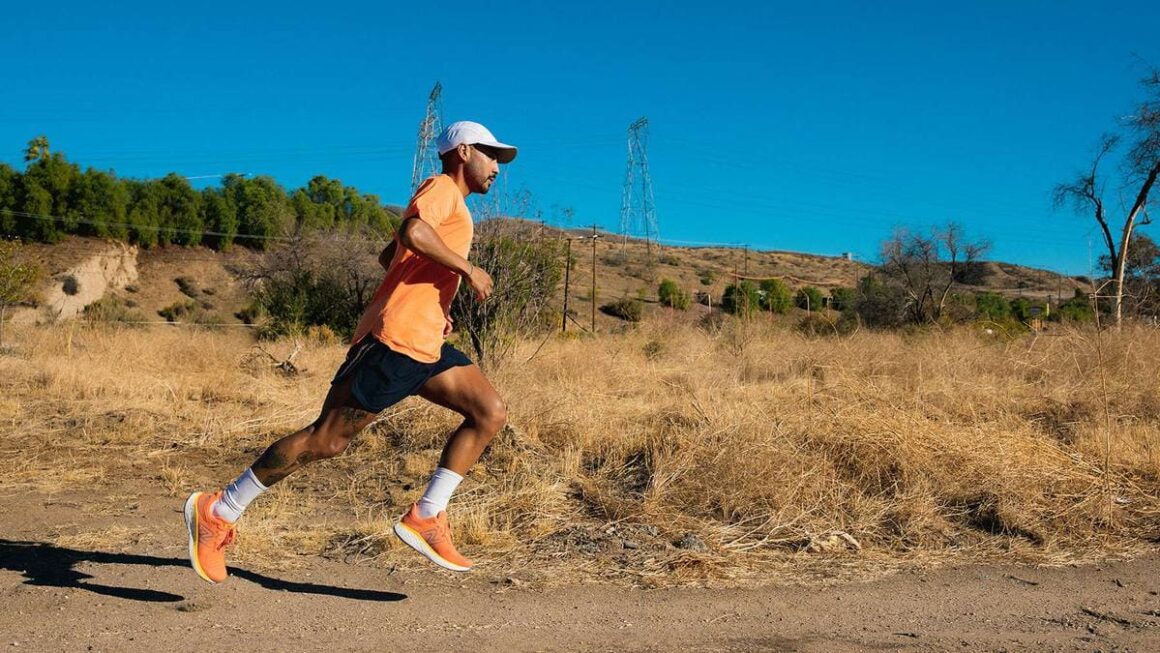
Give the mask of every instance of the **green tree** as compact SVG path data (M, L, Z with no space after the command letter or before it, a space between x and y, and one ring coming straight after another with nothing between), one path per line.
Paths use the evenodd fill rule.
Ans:
M128 231L126 226L130 196L127 186L108 173L89 168L77 178L72 187L71 209L78 217L77 233L94 236L121 239L127 238Z
M234 243L238 232L237 210L231 196L219 189L207 188L202 191L200 204L202 215L202 221L208 231L215 234L207 234L204 240L207 245L222 252L230 249Z
M28 142L24 156L24 162L34 162L49 157L50 153L50 146L47 137L43 135L39 135Z
M286 194L273 178L266 176L247 179L237 175L228 175L224 181L226 192L231 195L237 210L239 230L239 237L245 245L257 249L266 249L272 246L276 238L289 232L294 215Z
M156 246L160 243L161 223L160 212L161 198L155 183L134 180L126 183L131 197L127 221L130 241L147 248Z
M18 218L12 212L17 210L17 195L20 182L20 175L15 169L5 163L0 163L0 235L17 236Z
M64 234L58 227L56 221L52 216L53 199L51 193L40 185L36 179L24 175L21 179L21 186L19 210L25 214L27 227L21 230L17 234L44 242L58 242Z
M61 153L45 154L30 162L22 176L23 194L23 211L32 215L31 220L40 223L35 231L41 241L56 242L65 234L75 232L80 215L70 209L71 188L80 176L79 167L70 163Z
M195 246L200 244L205 227L200 209L200 195L196 192L185 178L175 173L170 173L160 180L158 187L160 197L159 210L162 242L185 246Z

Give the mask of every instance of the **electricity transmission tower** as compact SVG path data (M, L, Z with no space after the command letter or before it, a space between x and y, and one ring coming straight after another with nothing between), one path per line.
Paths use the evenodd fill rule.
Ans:
M412 194L416 191L420 183L428 177L439 172L440 168L438 154L435 144L436 138L443 129L441 96L442 88L441 83L437 81L431 91L427 102L425 115L419 126L416 150L414 156L412 176Z
M647 117L641 117L628 127L628 146L627 165L622 199L621 218L621 231L625 244L630 233L643 234L648 254L651 261L651 245L659 236L659 229L656 215L653 188L648 166L647 155L648 121Z

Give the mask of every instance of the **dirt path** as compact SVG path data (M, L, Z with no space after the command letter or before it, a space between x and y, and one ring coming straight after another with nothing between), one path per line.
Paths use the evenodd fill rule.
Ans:
M80 499L11 493L0 497L0 634L4 650L66 651L197 650L304 650L355 651L381 649L547 651L840 651L857 650L1160 651L1160 554L1097 566L1053 569L982 567L899 574L875 581L819 587L636 590L592 585L537 589L494 582L481 575L454 576L447 572L402 572L311 557L304 566L286 571L233 569L234 577L222 586L206 586L187 568L178 508L161 504L143 511L129 525L86 512ZM61 539L62 525L82 531L103 524L108 529L127 528L123 545L86 544L83 538Z

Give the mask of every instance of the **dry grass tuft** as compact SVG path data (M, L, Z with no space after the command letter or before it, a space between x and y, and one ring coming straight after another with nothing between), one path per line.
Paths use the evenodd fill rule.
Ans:
M817 572L984 558L1048 563L1136 550L1160 537L1160 332L1139 328L1121 333L1059 330L1039 337L996 339L965 330L904 335L860 332L846 338L810 338L760 322L695 326L677 320L648 323L629 333L549 341L525 343L493 379L509 403L511 422L465 482L452 507L462 547L499 573L550 578L617 578L645 584L800 577ZM158 329L148 332L65 326L18 333L24 355L0 357L0 452L13 464L0 471L2 486L50 493L78 487L121 493L128 482L154 484L156 495L174 498L227 481L272 440L312 420L344 347L314 339L294 359L304 373L292 378L253 364L246 334ZM456 416L413 398L392 409L343 455L279 484L247 513L237 557L240 563L295 564L286 552L405 567L422 565L390 536L390 522L421 490Z

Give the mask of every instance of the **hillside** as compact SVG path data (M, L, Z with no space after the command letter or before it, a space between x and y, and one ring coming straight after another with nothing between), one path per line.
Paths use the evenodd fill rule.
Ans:
M572 264L568 292L568 308L574 324L589 327L592 313L593 264L595 264L596 306L624 297L642 297L648 302L655 302L657 284L669 278L692 294L705 293L716 306L725 288L739 278L782 278L792 289L812 285L826 292L835 287L851 287L874 266L845 258L793 252L744 250L736 248L660 246L599 231L593 250L591 230L563 230L518 220L505 220L498 227L520 238L571 239ZM79 282L81 293L73 293L80 307L106 293L118 298L143 321L162 321L159 311L177 304L194 302L208 319L229 324L242 323L235 314L248 304L245 289L232 270L262 255L238 246L226 254L202 247L187 248L174 246L140 249L97 239L70 237L55 245L27 244L28 256L40 264L47 275L41 298L63 298L63 287L70 278ZM1070 298L1081 282L1057 273L1000 262L986 262L981 285L959 286L965 291L991 291L1013 296ZM132 269L104 280L93 271L109 269L109 264L93 265L94 258L114 256L123 258L114 266ZM18 321L44 321L46 308L24 310ZM596 312L597 328L612 328L620 321Z

